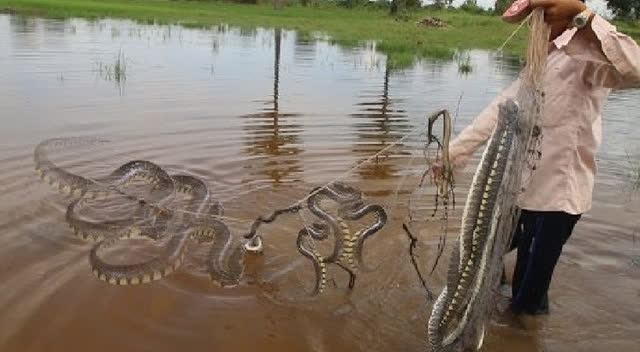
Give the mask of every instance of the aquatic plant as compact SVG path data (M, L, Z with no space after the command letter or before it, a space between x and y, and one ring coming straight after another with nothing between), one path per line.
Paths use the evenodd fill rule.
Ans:
M126 80L126 64L125 60L124 53L120 50L117 58L114 65L114 77L115 81L119 83L122 81Z
M628 175L630 185L634 191L640 190L640 155L633 156L630 154L628 152L626 157L628 166L630 171Z
M98 73L99 76L108 81L115 80L118 84L126 80L127 67L124 53L120 49L113 65L102 63L104 62L97 62L94 72Z
M458 72L464 75L466 75L472 72L473 68L471 61L470 54L466 51L460 51L456 53L454 57L455 57L458 67Z
M124 83L127 78L127 66L124 53L120 49L116 58L113 64L106 64L100 61L96 63L93 72L95 72L97 76L106 81L114 81L121 95L125 94L124 93Z

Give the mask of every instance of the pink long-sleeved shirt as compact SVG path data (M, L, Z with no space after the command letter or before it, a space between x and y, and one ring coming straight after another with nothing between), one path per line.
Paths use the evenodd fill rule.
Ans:
M590 210L595 176L597 170L595 154L601 143L601 109L612 89L640 87L640 46L631 38L618 32L615 27L597 15L591 20L591 26L601 44L602 50L594 43L576 33L576 29L568 29L551 43L543 81L545 97L541 122L542 135L541 156L533 173L522 177L530 181L518 198L518 205L523 209L535 211L562 211L572 214L580 214ZM504 91L451 142L450 157L455 165L464 165L473 152L488 140L497 122L498 106L508 98L515 98L520 83L516 81Z

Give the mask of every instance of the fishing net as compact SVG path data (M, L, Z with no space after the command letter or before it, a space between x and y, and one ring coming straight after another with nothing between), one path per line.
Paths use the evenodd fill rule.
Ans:
M215 188L211 190L211 198L219 200L226 210L208 204L206 211L193 204L193 194L163 202L139 201L159 189L147 188L144 180L128 190L136 193L135 201L122 195L115 205L128 201L130 206L119 214L141 208L135 215L143 224L138 231L155 230L160 227L155 221L169 213L169 221L177 220L176 230L181 231L193 226L197 241L166 255L172 260L187 251L187 260L177 260L194 276L210 275L206 268L213 254L224 253L218 272L231 276L219 280L256 286L272 301L303 306L306 310L321 307L342 314L355 310L366 313L367 317L349 328L367 344L374 340L383 340L381 334L400 335L419 344L424 337L423 328L413 323L424 319L436 294L430 282L446 280L446 274L438 269L450 230L449 216L455 201L453 170L443 180L432 182L428 172L430 159L447 159L448 140L433 130L434 118L360 161L336 178L288 192L286 196L271 192L235 195L227 189L228 198L217 197ZM541 86L546 57L549 31L543 20L542 11L536 10L531 16L531 36L528 48L527 64L520 78L520 89L514 98L520 115L517 135L498 200L499 206L494 218L498 234L490 256L489 273L472 305L473 314L459 336L473 335L477 325L485 323L490 311L492 296L502 268L502 259L518 215L516 200L526 187L530 172L522 175L517 170L534 170L542 137L539 126L543 96ZM74 185L56 177L68 178L91 189L93 201L76 216L88 223L105 223L105 212L115 210L97 198L116 187L100 177L73 178L65 169L50 163L47 155L36 150L37 169L42 179L67 195L74 195ZM372 183L368 189L345 190L342 185L357 185L358 173L377 168L379 159L398 157L404 166L392 187ZM230 234L229 240L221 245L215 239L215 231L203 233L201 228L209 226L209 220L224 223ZM356 217L358 211L374 205L381 206L386 214L384 225L367 235L367 239L360 241L364 230L373 228L382 215L371 212ZM259 243L265 255L246 255L247 268L239 274L233 262ZM52 149L91 144L90 140L60 140L48 145ZM144 275L134 280L104 278L112 284L140 284L146 279ZM251 204L256 217L237 217L234 211ZM164 266L157 279L181 269L173 261L170 272ZM116 252L122 266L127 264L127 253ZM327 217L319 216L314 207L322 208ZM361 261L352 254L357 250L363 252ZM312 204L308 200L323 194L323 198ZM399 300L406 302L401 307L388 303ZM339 194L333 198L325 193L326 189ZM179 174L167 167L169 178ZM161 247L152 256L163 256ZM375 270L384 266L384 275ZM439 117L447 112L439 112L431 117ZM219 249L220 253L209 249L209 245ZM286 211L271 217L278 209ZM128 248L127 242L123 242L122 251ZM469 342L464 337L460 342L464 345ZM415 165L426 165L416 171ZM198 238L206 245L199 246Z
M531 32L527 55L527 63L520 77L515 95L506 97L500 104L497 124L476 173L463 216L461 233L454 247L450 258L447 282L434 305L428 325L428 337L433 351L453 351L478 348L482 345L488 320L491 315L503 270L503 257L509 247L519 217L518 198L526 192L537 163L542 154L540 149L542 137L540 125L544 97L542 84L548 51L549 27L544 21L544 9L535 9L530 16Z

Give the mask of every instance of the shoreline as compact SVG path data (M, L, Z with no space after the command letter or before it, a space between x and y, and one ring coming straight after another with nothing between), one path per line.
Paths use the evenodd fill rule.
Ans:
M331 42L348 47L358 46L375 40L378 50L388 55L394 67L410 66L415 60L423 58L434 60L454 60L462 50L477 49L496 51L518 26L501 21L499 16L484 13L476 14L457 9L415 9L399 19L388 15L388 9L367 7L349 9L331 4L322 4L308 7L296 6L275 10L269 4L251 5L221 2L158 0L0 0L0 13L62 19L71 18L101 19L106 18L129 19L148 24L175 24L193 28L207 28L220 24L243 27L279 28L298 31L306 35L321 33L329 37ZM528 33L527 26L523 26L504 48L503 54L523 59ZM640 27L622 24L621 30L633 36L637 41L640 37ZM429 17L441 20L446 24L442 27L428 26L418 22Z

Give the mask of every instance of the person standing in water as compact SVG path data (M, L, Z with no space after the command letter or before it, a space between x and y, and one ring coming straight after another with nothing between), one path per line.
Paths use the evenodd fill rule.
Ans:
M518 205L522 211L512 245L517 249L517 258L512 281L511 310L516 313L536 314L549 314L547 293L555 267L565 244L582 214L590 210L595 176L597 168L595 154L601 143L602 107L612 89L640 87L640 47L632 38L617 31L615 27L598 15L594 14L581 0L529 0L529 8L545 8L545 21L551 28L549 51L542 85L545 96L540 125L542 135L541 156L526 188L518 198ZM497 121L499 105L509 98L514 98L519 87L519 80L504 91L461 132L450 144L450 161L456 167L462 167L475 151L489 139ZM434 161L431 172L437 179L442 173L442 164Z

